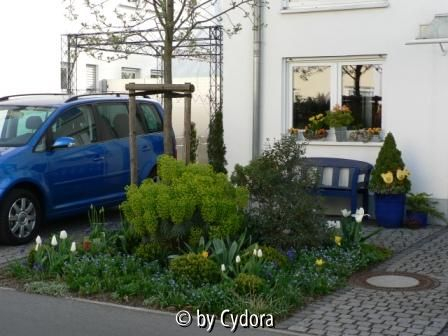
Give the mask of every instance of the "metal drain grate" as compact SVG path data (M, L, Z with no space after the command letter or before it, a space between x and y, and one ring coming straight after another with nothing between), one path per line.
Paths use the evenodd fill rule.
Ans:
M361 287L370 289L390 291L416 291L432 289L437 287L440 285L439 281L424 275L404 272L367 272L352 276L349 281L350 284L357 287Z

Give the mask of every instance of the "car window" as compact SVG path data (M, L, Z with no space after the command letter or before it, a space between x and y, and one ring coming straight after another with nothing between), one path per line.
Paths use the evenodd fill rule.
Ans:
M162 120L154 105L150 104L141 103L140 105L144 118L144 119L148 132L161 132L163 129L163 125Z
M54 110L55 108L35 106L2 106L0 109L0 146L20 146L26 144L33 134L40 128L43 123Z
M96 107L98 114L98 124L102 134L102 139L105 140L116 138L124 138L129 136L129 130L128 109L126 104L122 103L97 103ZM136 124L136 134L144 134L144 128L141 119L137 117Z
M97 133L95 121L94 122L92 111L90 106L84 105L82 106L78 106L62 113L60 117L55 121L52 127L53 138L56 139L59 137L71 137L75 139L75 145L86 145L97 141Z

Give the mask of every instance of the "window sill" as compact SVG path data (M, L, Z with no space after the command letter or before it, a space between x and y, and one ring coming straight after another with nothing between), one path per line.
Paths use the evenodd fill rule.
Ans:
M384 142L364 142L358 141L360 142L354 141L341 142L333 141L326 141L312 140L307 142L308 147L309 146L335 146L356 147L382 147L382 146Z
M334 4L323 4L296 6L285 7L280 11L282 14L305 13L313 12L330 11L357 10L355 9L365 9L384 8L389 7L389 0L373 0L371 1L366 1L361 3L351 2L347 1L346 3Z

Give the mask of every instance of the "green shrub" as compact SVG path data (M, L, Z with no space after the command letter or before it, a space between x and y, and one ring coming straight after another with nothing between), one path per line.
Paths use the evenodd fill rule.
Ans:
M329 240L329 231L323 219L319 198L309 191L316 187L316 173L304 165L303 157L305 153L305 148L303 144L297 143L295 136L283 136L280 140L275 142L266 149L259 158L252 160L250 164L244 167L237 165L231 180L238 185L247 187L251 196L252 205L247 214L248 223L257 241L286 250L292 247L298 250L305 246L319 246Z
M170 262L169 268L176 278L180 280L187 280L195 286L198 286L205 283L217 283L221 278L221 272L219 266L215 262L204 255L198 254L191 253L182 255L175 258Z
M383 145L379 153L374 167L371 174L371 179L369 185L369 191L381 194L404 194L410 191L411 187L411 183L408 177L409 173L405 168L405 165L401 157L401 153L397 148L395 140L392 134L388 132Z
M261 246L260 248L262 251L263 255L263 259L267 262L271 262L280 268L284 268L288 265L288 260L286 256L281 253L280 251L275 248L268 246Z
M234 280L236 291L241 294L251 294L251 295L259 293L264 287L265 283L263 279L256 275L252 274L240 273Z
M168 156L160 156L158 163L158 169L160 181L156 183L151 179L145 180L140 187L133 185L128 188L126 201L121 205L125 218L140 237L146 241L160 243L161 248L172 253L178 253L189 240L191 234L195 240L199 235L199 231L207 239L237 234L241 229L244 217L243 210L246 206L248 201L248 194L245 188L235 187L228 181L227 176L221 173L215 173L210 165L198 164L187 165Z

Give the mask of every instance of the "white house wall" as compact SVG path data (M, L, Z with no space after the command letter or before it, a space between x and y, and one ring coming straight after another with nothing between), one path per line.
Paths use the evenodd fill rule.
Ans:
M435 15L448 12L448 2L441 0L413 1L403 0L390 0L390 6L386 8L303 13L281 13L279 1L271 2L271 8L265 11L265 22L268 26L264 29L261 106L261 139L277 138L286 132L288 125L283 123L285 110L284 88L285 84L285 58L371 55L386 54L383 69L383 112L382 129L393 132L404 160L412 174L413 192L425 191L433 194L435 198L448 200L448 158L446 146L446 128L448 124L447 102L448 82L448 56L443 56L438 45L405 46L405 43L415 39L419 32L419 25L431 22ZM224 51L224 114L225 140L228 152L227 159L231 171L235 163L245 163L251 158L252 78L252 32L247 22L242 33L226 40ZM308 155L335 156L365 160L374 163L379 147L325 145L308 146Z

